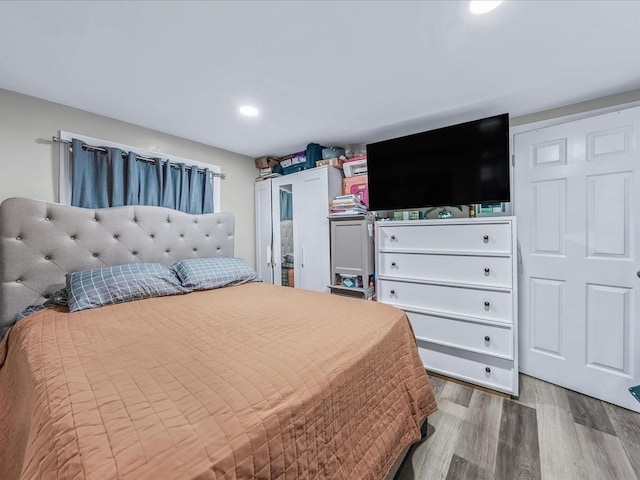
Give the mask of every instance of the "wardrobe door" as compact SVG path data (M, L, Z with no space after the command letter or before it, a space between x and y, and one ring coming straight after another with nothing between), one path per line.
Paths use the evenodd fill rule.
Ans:
M272 246L272 206L271 179L255 183L255 205L256 227L256 271L260 279L266 283L273 283Z
M295 247L296 241L294 235L294 215L295 211L294 200L294 192L295 174L272 179L271 203L272 213L273 283L279 285L293 287L297 286L297 277L294 267L296 251Z
M328 291L330 267L328 204L328 177L326 168L319 168L306 171L297 175L293 187L293 208L295 247L296 287L322 292Z

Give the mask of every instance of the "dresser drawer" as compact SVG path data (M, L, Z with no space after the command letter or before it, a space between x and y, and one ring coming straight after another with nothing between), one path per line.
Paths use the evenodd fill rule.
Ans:
M456 255L437 255L387 252L379 254L378 276L430 280L434 281L511 287L512 283L512 261L510 257L491 257Z
M466 381L509 393L514 393L514 382L517 377L514 373L512 361L447 347L418 341L418 348L420 356L426 369Z
M403 306L470 317L475 317L508 323L512 323L512 297L510 292L504 292L457 287L424 284L387 280L378 280L378 301Z
M406 312L412 325L416 338L422 340L464 349L484 354L496 355L511 359L513 358L513 335L511 326L506 323L504 327L442 317L412 312Z
M391 225L379 225L377 240L379 250L441 251L446 252L454 251L502 254L511 254L511 225L507 223L501 223L489 224L479 223L477 224L441 224Z

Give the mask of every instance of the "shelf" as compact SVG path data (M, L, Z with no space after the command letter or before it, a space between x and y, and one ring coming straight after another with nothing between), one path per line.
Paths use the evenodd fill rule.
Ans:
M365 287L367 288L361 287L347 287L340 285L329 285L328 288L333 289L363 293L366 293L375 288L373 287Z

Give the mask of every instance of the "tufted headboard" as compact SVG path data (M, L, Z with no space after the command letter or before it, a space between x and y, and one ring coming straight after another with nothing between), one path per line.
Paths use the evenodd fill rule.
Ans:
M170 265L181 259L200 257L231 257L234 252L234 216L229 213L191 215L167 208L144 206L130 206L100 209L87 209L22 198L9 198L0 205L0 330L28 305L42 303L53 293L65 285L65 274L69 272L136 262L155 262Z

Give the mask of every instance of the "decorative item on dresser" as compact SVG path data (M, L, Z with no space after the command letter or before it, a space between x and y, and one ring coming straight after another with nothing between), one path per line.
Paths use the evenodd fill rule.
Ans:
M462 380L518 396L517 327L517 250L515 217L377 222L376 242L377 300L395 305L404 310L410 318L418 343L420 354L426 369Z
M256 270L259 276L264 282L283 285L283 278L291 277L285 269L292 269L295 287L327 293L330 280L329 200L341 193L341 171L333 167L323 166L255 183L256 239ZM292 221L292 238L283 240L281 222Z

